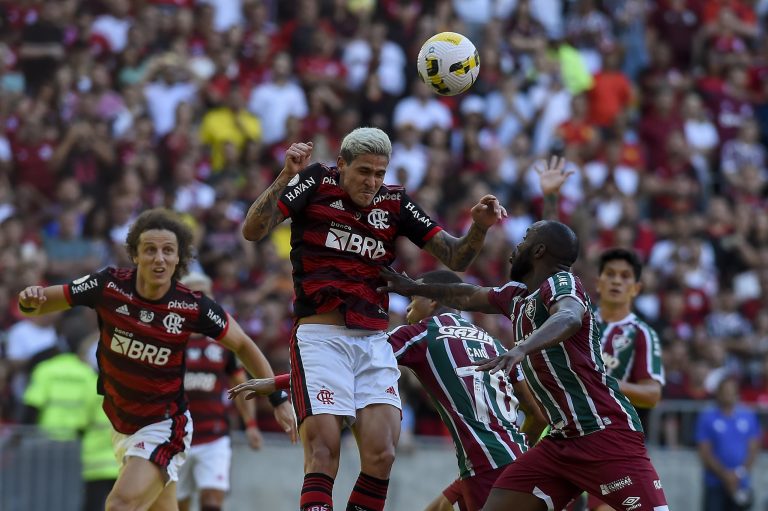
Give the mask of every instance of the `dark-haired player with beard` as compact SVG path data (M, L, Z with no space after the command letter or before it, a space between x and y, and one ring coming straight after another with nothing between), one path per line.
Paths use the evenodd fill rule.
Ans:
M30 286L20 292L18 306L23 315L34 316L65 310L80 305L96 310L100 332L97 351L99 371L98 390L104 397L103 408L115 431L113 442L116 457L123 466L106 503L107 511L142 510L177 511L176 490L179 469L189 449L193 429L183 385L185 350L190 334L199 333L210 337L234 352L252 374L272 376L271 367L260 350L220 306L209 298L180 284L177 280L186 273L193 254L193 233L171 210L154 209L140 214L127 233L126 248L136 268L107 268L65 284L46 287ZM295 441L296 431L293 408L286 398L275 409L276 418Z
M599 297L599 305L596 316L601 338L602 356L608 374L616 378L620 389L635 407L645 428L649 409L655 407L661 398L662 388L665 382L660 340L658 334L632 311L633 302L641 289L642 264L636 253L628 249L615 247L605 250L599 257L596 287ZM536 165L544 198L543 218L556 221L558 215L558 201L560 188L573 171L566 171L564 159L552 158L549 166ZM608 511L612 509L595 496L589 495L587 508L597 511Z
M585 489L616 508L649 511L668 511L661 482L646 452L641 424L635 409L619 389L617 381L606 373L601 356L600 337L590 301L580 281L570 270L579 253L578 238L568 226L554 221L540 221L531 226L511 257L510 282L499 288L485 288L468 284L424 284L387 270L381 273L390 281L385 290L409 296L426 296L456 309L502 314L512 319L511 350L479 364L476 370L508 373L519 364L532 391L546 411L551 427L550 433L505 470L497 480L485 506L484 511L500 511L513 508L517 511L560 510Z
M398 186L383 185L393 146L387 134L378 128L357 128L343 138L335 168L311 162L312 143L293 143L287 150L284 166L274 182L252 203L242 227L244 238L258 242L282 221L291 218L291 258L295 294L294 309L297 320L290 343L291 357L291 390L300 425L306 471L299 504L302 511L332 511L332 492L339 461L342 428L351 424L360 454L361 470L346 507L358 511L380 511L384 508L391 469L400 432L401 404L397 389L399 371L385 332L388 325L388 295L376 290L384 283L378 272L394 262L397 238L404 236L453 270L464 271L481 250L487 230L507 214L494 196L486 195L471 209L472 224L464 236L457 238L447 233Z
M461 511L476 511L482 508L495 481L507 465L514 462L541 434L546 425L546 420L518 368L509 379L503 372L492 375L474 370L476 361L505 352L500 342L452 310L426 298L414 295L408 305L406 318L408 323L389 332L388 339L399 365L411 369L426 390L454 442L459 469L459 477L428 505L425 511L450 511L457 502ZM245 395L247 400L254 394L268 394L288 382L287 374L271 379L253 379L230 390L230 396ZM461 283L461 277L444 269L423 274L418 281L426 283ZM516 426L518 406L527 416L521 428Z

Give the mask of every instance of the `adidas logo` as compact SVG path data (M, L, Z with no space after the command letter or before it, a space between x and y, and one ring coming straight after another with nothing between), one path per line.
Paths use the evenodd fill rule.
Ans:
M126 304L123 304L123 305L115 309L116 312L125 315L130 315L130 313Z
M141 441L134 445L134 448L139 449L145 450L144 442L142 441Z
M343 206L342 199L341 201L340 199L336 201L331 203L330 206L330 207L343 211L345 211L345 208Z

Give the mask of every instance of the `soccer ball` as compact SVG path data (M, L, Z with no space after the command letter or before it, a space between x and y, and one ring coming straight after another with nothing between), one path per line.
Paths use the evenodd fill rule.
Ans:
M480 61L478 52L472 42L463 35L452 32L441 32L428 39L422 46L418 55L417 67L420 78L438 94L448 96L453 96L468 90L477 78L480 68Z

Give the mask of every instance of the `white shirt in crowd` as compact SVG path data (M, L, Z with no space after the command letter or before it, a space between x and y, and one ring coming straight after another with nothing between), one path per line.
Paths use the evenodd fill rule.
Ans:
M213 26L215 31L220 32L224 32L234 27L241 26L244 20L242 13L243 4L242 0L199 0L198 3L203 3L211 5L214 13L213 18Z
M100 35L109 43L110 49L113 53L121 53L126 47L128 38L128 34L132 24L131 20L127 18L118 18L109 14L97 16L91 26L91 33Z
M248 107L250 111L260 119L262 131L262 140L265 145L273 144L282 140L286 133L286 122L290 117L303 118L308 115L308 109L306 97L303 90L297 83L287 82L282 84L274 83L264 83L254 88L250 97Z
M197 92L197 85L190 82L181 82L170 84L160 81L156 81L145 86L144 93L147 102L148 110L154 124L155 132L158 136L162 136L170 132L173 128L175 122L177 106L183 102L192 102Z
M393 42L387 41L383 43L379 60L379 65L376 71L382 91L397 97L404 92L406 80L405 73L406 57L401 47ZM369 75L369 64L374 55L369 42L364 39L357 39L350 42L344 49L342 61L347 69L347 85L352 90L361 90Z
M407 124L412 124L418 130L423 133L435 127L447 130L452 127L452 116L448 107L439 101L431 98L423 101L415 97L406 97L396 104L393 115L393 125L397 128L401 127Z
M426 148L421 144L415 144L409 147L399 142L393 143L392 157L388 166L385 182L390 183L397 183L403 186L408 190L417 190L421 184L426 174L428 166L428 154ZM398 170L401 166L405 171L406 181L400 180Z

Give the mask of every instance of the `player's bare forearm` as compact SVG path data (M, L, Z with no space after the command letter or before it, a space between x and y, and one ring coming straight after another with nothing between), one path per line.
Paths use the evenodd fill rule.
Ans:
M558 220L558 194L548 194L543 196L542 219L545 220Z
M234 402L245 424L256 418L256 399L246 399L246 394L239 394L234 398ZM232 378L231 385L234 386L244 383L246 380L243 374L236 378Z
M435 300L448 307L463 311L471 311L489 313L498 312L490 303L488 299L488 293L491 288L487 288L465 283L457 283L455 284L422 284L418 286L413 294Z
M465 271L476 257L482 249L485 237L487 231L479 227L474 222L466 235L460 238L453 237L445 231L441 231L430 240L424 247L427 251L451 269L455 271Z
M254 202L250 207L242 226L242 234L248 241L259 241L265 237L273 228L284 220L284 216L278 206L278 198L290 179L282 173L277 178Z
M18 296L18 307L21 313L25 316L30 317L43 315L54 312L62 311L71 308L65 296L63 285L57 285L44 288L41 286L30 286L21 291Z
M657 381L651 379L633 383L631 382L619 381L619 388L636 408L654 408L661 399L662 389L661 384Z
M585 310L581 303L572 298L563 298L550 308L551 316L523 342L517 346L527 355L556 345L575 335L581 327Z

